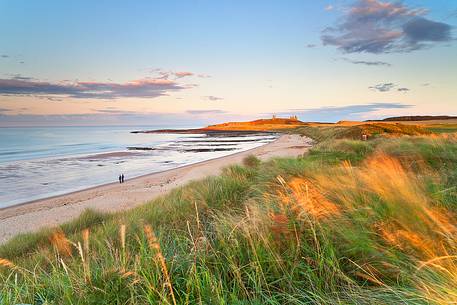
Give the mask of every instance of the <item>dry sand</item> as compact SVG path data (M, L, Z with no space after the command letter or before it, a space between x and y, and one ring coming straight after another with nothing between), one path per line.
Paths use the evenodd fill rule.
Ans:
M92 188L81 191L6 208L0 210L0 243L3 243L19 233L31 232L47 226L55 226L75 218L85 210L89 208L106 212L113 212L128 209L139 205L166 193L175 187L183 185L191 181L218 174L223 168L229 165L242 162L243 158L252 154L264 160L274 157L296 156L305 153L311 145L311 139L297 135L283 135L275 141L260 147L227 156L198 163L158 173L151 174L128 180L123 184L113 183Z

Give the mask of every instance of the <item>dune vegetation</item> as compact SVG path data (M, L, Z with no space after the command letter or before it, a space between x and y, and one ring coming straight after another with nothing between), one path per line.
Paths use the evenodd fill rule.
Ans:
M16 237L0 248L0 304L59 304L449 304L457 302L457 136L453 134L434 134L419 127L390 127L378 124L365 129L348 127L303 126L290 131L313 137L317 143L307 154L296 158L280 158L262 162L252 156L246 159L243 165L230 166L220 175L191 183L147 204L126 212L108 215L89 210L78 219L55 229ZM369 133L368 141L360 141L360 133Z
M265 131L280 130L291 129L302 126L310 124L302 122L295 117L287 118L276 118L274 117L270 119L260 119L252 121L246 122L230 122L208 126L200 130L219 131Z

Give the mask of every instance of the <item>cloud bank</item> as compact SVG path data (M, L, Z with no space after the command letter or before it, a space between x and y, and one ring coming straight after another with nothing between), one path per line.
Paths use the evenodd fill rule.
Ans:
M428 11L424 9L413 9L406 6L401 1L393 2L384 2L380 0L357 0L349 9L335 26L326 28L321 35L321 39L324 45L329 45L334 46L345 53L372 53L376 54L398 52L409 52L420 49L431 47L432 43L452 41L451 26L445 23L434 21L426 18Z
M311 109L290 109L289 111L274 113L279 116L286 116L297 115L300 120L307 121L335 122L341 120L363 120L367 118L375 118L372 114L373 112L381 110L390 110L411 108L413 106L399 103L368 103L370 104L353 105L334 107L323 107Z
M192 127L200 127L227 121L244 120L251 120L257 117L255 115L249 116L229 113L219 109L209 110L191 110L181 113L149 113L133 111L126 111L116 108L108 109L91 109L96 113L78 114L64 114L44 115L22 114L9 114L7 109L0 109L0 126L102 126L112 125L119 126L123 125L138 126L147 126L156 125L158 129L170 125L171 121L175 127L189 128Z
M103 125L149 125L153 122L158 125L166 125L173 121L176 126L191 127L200 127L205 125L231 121L243 121L256 119L260 118L258 114L240 114L232 113L219 109L200 109L188 110L182 113L148 113L133 111L128 111L113 107L108 107L101 109L91 109L92 113L82 114L37 115L27 114L10 114L8 109L0 109L0 126L66 126ZM371 104L353 105L334 107L325 107L310 109L291 109L287 111L273 113L279 116L284 116L297 115L301 120L308 121L335 122L341 120L357 120L382 118L382 116L372 113L381 110L398 110L412 107L412 105L408 105L397 103L369 103ZM272 113L263 113L264 118L271 117Z
M40 81L25 77L18 77L16 76L8 79L0 79L0 95L7 96L22 96L26 95L42 97L43 96L50 97L55 96L73 98L79 99L83 98L102 99L135 98L154 98L165 95L172 91L178 91L191 87L178 84L176 81L158 78L154 79L145 79L135 80L124 83L102 82L77 82L73 83L65 82L56 83Z

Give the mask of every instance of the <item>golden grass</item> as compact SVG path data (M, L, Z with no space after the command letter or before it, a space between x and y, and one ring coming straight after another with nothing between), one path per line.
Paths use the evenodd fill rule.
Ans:
M326 218L332 216L336 217L339 213L339 209L336 205L325 198L309 180L303 178L295 177L290 180L286 185L288 186L277 193L281 201L283 209L286 207L292 211L297 215L301 213L305 213L317 219Z
M126 226L127 225L124 224L120 225L120 229L119 234L121 247L123 251L125 251L126 243Z
M208 126L201 130L230 131L286 131L306 126L310 127L341 128L346 128L348 134L358 134L357 139L363 134L370 136L381 135L395 136L406 135L415 135L432 134L427 128L446 128L448 127L457 128L455 123L457 120L427 121L403 121L399 122L393 121L373 121L369 122L351 121L340 121L335 123L304 122L297 120L282 118L274 119L263 119L247 122L231 122Z
M71 237L78 239L82 235L81 242L70 242L62 231L55 231L49 240L60 255L53 255L51 246L46 253L40 251L40 257L55 258L62 274L81 287L97 286L96 272L101 269L101 278L120 282L126 290L153 293L155 300L170 304L186 301L195 293L194 304L207 290L210 296L204 300L213 300L213 295L220 294L218 285L226 285L221 296L228 300L235 286L241 298L249 298L259 286L262 294L272 293L274 289L286 291L289 284L299 290L287 291L291 296L305 287L317 288L319 300L324 303L332 303L323 298L335 292L343 300L349 300L358 293L362 293L354 303L370 302L372 295L375 304L383 293L390 292L408 301L415 300L433 304L457 303L457 232L456 215L428 187L434 187L447 177L435 169L436 165L427 161L427 154L421 160L419 150L412 156L402 155L401 159L389 155L389 145L399 146L399 140L387 140L361 159L329 165L308 166L306 158L279 159L255 167L226 170L218 184L200 183L177 191L171 199L160 201L154 218L142 215L129 222L124 216L112 222L105 241L103 231L96 227L76 233ZM432 140L429 145L440 145L456 136L450 135L420 136ZM21 262L0 259L0 266L21 271ZM246 183L254 170L258 171L250 188L228 188L235 183ZM161 243L150 225L137 227L145 221L164 229L160 232ZM124 223L129 223L130 236L137 236L139 247L127 238L127 227ZM249 194L241 199L229 195L241 189ZM178 207L185 209L182 215L176 212ZM169 218L163 221L164 210L169 214ZM286 281L285 286L278 286L280 281ZM439 155L436 160L440 163L443 156ZM201 282L192 282L201 277Z
M17 266L14 263L7 259L0 258L0 266L11 269L13 269Z
M457 227L455 223L455 215L450 215L448 211L441 210L432 204L432 199L428 198L419 177L406 169L397 159L381 154L377 154L370 158L359 168L350 168L347 163L331 174L319 175L314 177L320 189L327 194L331 193L337 202L342 212L351 214L351 210L365 209L365 213L372 214L383 205L390 211L389 216L372 224L372 229L388 244L411 256L412 260L416 262L418 270L428 267L440 273L452 282L457 284L457 266L455 262L457 231ZM361 277L372 282L377 282L379 278L366 275ZM434 301L439 294L424 290L424 293L433 294ZM379 198L381 202L370 200L373 195ZM417 283L425 287L430 287L430 283ZM457 293L451 287L447 287L450 293ZM356 198L367 198L362 202ZM445 282L449 285L449 281Z
M72 256L72 251L71 244L67 238L66 239L65 233L61 230L57 230L51 235L50 240L51 244L52 244L60 255L66 257Z
M166 265L165 259L162 253L160 245L154 232L151 226L149 225L145 225L144 230L149 246L152 250L156 252L156 258L159 262L161 267L162 273L164 277L166 285L168 286L170 294L171 295L173 304L176 305L176 301L170 276L169 275L168 269Z
M253 121L245 122L231 122L214 125L211 125L202 129L205 130L230 131L271 131L278 130L291 129L302 126L307 125L307 123L302 122L298 120L285 118L274 118L272 119L261 119Z
M89 237L90 233L90 230L86 228L82 232L83 243L84 251L87 255L89 253L90 245Z
M305 124L267 124L255 125L251 125L248 123L244 124L240 124L223 126L211 126L204 129L209 130L232 131L272 131L279 130L292 129L303 126Z

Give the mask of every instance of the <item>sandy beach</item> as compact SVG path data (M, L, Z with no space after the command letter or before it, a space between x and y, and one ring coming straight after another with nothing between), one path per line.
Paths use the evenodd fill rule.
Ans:
M225 167L232 164L241 163L246 156L252 154L264 160L274 157L297 156L307 151L311 145L311 139L297 135L283 135L275 141L257 148L223 157L202 162L162 172L147 175L128 180L124 184L112 183L64 195L36 201L6 208L0 210L0 243L3 243L17 234L35 231L47 226L52 227L68 221L80 215L84 210L89 208L106 212L113 212L128 209L140 205L168 192L175 187L183 185L193 180L197 180L212 175L216 175Z

